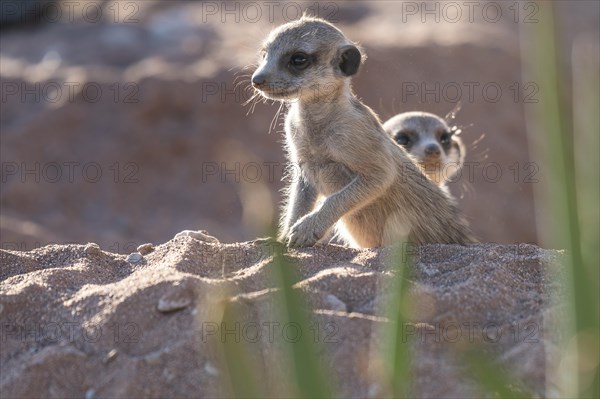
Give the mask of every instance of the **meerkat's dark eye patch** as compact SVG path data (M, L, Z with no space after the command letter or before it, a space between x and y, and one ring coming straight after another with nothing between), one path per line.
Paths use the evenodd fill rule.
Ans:
M297 52L293 54L292 54L289 61L289 65L295 69L298 70L303 70L307 68L310 64L310 56L302 52Z
M409 145L411 140L408 134L403 132L398 132L395 137L395 141L400 145L405 147Z
M452 132L443 132L440 136L439 140L442 145L446 145L450 144Z

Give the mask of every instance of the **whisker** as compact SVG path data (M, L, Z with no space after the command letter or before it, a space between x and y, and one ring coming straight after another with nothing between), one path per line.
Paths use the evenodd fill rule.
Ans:
M280 101L280 105L278 109L275 114L275 115L270 124L268 133L270 134L273 128L276 127L278 119L284 103Z
M255 99L259 94L258 92L255 92L251 97L242 104L244 106L248 105L251 101Z
M262 96L260 96L260 93L257 93L257 97L256 95L255 100L252 104L251 107L251 113L254 113L256 106L257 105L259 101L261 101Z
M458 101L454 108L447 114L445 115L444 120L448 123L452 120L456 119L456 115L459 113L462 108L462 102L460 101Z
M244 75L239 75L234 77L233 81L234 85L236 82L245 82L247 77L249 82L250 80L250 75L246 74Z
M482 133L479 138L476 139L471 145L474 149L485 137L485 133Z
M242 84L246 83L249 88L251 88L252 87L248 80L240 80L240 81L236 83L234 79L234 87L235 89Z

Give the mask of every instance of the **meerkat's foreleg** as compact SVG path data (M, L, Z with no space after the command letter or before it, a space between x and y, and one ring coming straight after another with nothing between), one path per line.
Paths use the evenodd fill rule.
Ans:
M383 173L380 179L376 179L372 176L366 178L360 175L356 175L352 181L341 190L326 198L321 207L300 218L291 228L288 239L288 245L294 247L312 246L323 237L330 228L341 218L346 214L362 207L374 200L384 193L394 183L394 173Z
M280 231L277 238L281 241L285 241L287 238L291 227L302 217L310 213L313 209L316 203L318 195L316 189L301 176L298 176L292 180L289 188L287 202L280 223Z

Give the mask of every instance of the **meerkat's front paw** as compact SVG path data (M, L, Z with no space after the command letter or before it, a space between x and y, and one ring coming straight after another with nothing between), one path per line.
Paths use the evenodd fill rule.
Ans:
M315 245L324 235L325 231L319 223L316 214L309 214L299 219L291 228L287 238L288 246L293 247L306 247Z

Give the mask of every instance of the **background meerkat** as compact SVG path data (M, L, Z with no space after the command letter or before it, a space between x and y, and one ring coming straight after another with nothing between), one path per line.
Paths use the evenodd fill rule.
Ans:
M461 131L457 126L450 127L445 119L433 114L424 112L407 112L396 115L385 122L383 126L395 141L409 152L421 166L425 174L432 180L443 187L458 171L463 166L466 150L459 135Z
M312 246L336 224L339 235L350 245L360 247L374 247L406 241L416 244L433 243L467 243L473 241L469 229L452 200L434 183L425 176L404 149L397 145L385 131L375 113L354 96L350 86L350 76L357 73L363 57L359 49L331 24L323 20L304 16L300 19L283 25L273 30L262 45L260 65L252 76L252 84L266 98L282 101L288 105L285 123L286 143L289 161L301 170L288 188L286 209L281 220L279 238L292 246ZM319 196L326 197L315 209Z

